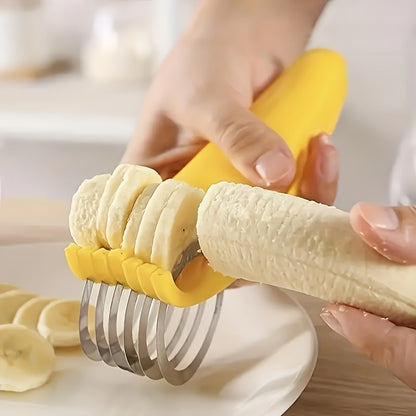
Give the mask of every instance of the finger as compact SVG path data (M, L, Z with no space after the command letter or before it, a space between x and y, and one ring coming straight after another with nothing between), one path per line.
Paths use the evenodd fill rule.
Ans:
M282 138L247 109L233 103L219 104L215 102L203 109L198 109L200 116L197 127L200 135L208 138L217 144L238 170L252 183L259 186L275 188L284 188L290 185L295 175L295 163L291 151Z
M196 143L190 143L190 144L178 146L147 160L146 165L158 171L163 180L174 177L206 144Z
M302 177L302 181L300 187L300 196L304 198L325 204L330 205L334 202L337 192L339 172L339 163L338 152L334 145L330 142L329 136L325 134L312 138L308 147L308 154Z
M151 108L147 108L143 112L141 116L136 130L126 149L122 159L122 163L127 163L145 165L147 161L175 147L179 130L176 124L164 115L158 112L153 112Z
M121 163L128 163L137 164L150 167L158 171L163 179L170 178L176 174L206 145L206 141L195 141L192 134L181 129L167 117L159 113L148 113L143 116L139 123L139 127L131 141L130 141L124 154Z
M353 207L351 211L351 224L354 230L361 235L364 241L381 254L387 258L396 262L416 264L416 207L385 207L368 203L360 202Z
M365 355L373 361L391 371L399 378L415 390L416 388L416 330L408 328L396 326L388 320L351 307L340 305L331 305L324 309L321 315L322 319L327 323L330 328L348 340Z

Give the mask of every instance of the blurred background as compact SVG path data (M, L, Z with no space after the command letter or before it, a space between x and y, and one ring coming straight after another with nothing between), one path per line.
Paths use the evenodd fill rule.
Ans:
M176 42L199 0L0 0L0 178L3 197L51 198L69 200L81 181L96 174L111 171L120 159L125 147L135 128L145 91L160 62ZM349 75L349 90L346 104L334 138L341 155L341 176L337 206L348 210L358 199L386 204L391 200L403 203L412 200L416 187L416 150L412 152L416 138L412 131L416 89L413 84L416 80L414 61L416 57L416 2L411 0L337 0L329 3L310 42L310 47L329 47L341 52L347 60ZM390 187L394 167L394 187Z

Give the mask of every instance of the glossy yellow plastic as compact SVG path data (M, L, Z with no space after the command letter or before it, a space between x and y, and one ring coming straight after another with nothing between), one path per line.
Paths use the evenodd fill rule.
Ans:
M251 108L252 112L283 137L289 146L295 158L297 169L295 178L288 192L295 195L298 193L300 181L306 158L308 142L317 134L333 132L340 114L347 90L347 78L345 60L338 53L324 49L315 49L304 54L288 69L277 78L274 82L256 101ZM203 301L220 292L235 280L212 271L204 258L200 256L188 264L175 282L170 272L129 255L121 250L114 250L82 248L72 244L66 250L67 261L72 271L77 277L112 284L118 282L136 291L161 300L166 303L180 307L192 306ZM176 175L176 179L207 190L211 184L226 181L238 183L249 183L233 166L216 145L210 143L200 152Z

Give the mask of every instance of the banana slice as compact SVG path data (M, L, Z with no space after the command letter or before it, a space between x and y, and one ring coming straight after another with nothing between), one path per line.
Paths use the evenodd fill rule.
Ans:
M108 235L113 243L118 241L121 246L121 241L128 215L136 198L148 183L156 182L161 180L158 174L152 169L134 165L126 164L121 164L115 168L106 186L98 208L97 221L97 230L105 248L110 248L111 246L108 240ZM139 176L147 177L149 181L144 180L138 187L138 191L135 191L135 182ZM120 209L120 203L122 212L117 214L117 209ZM126 198L125 192L131 194ZM110 214L112 218L109 222Z
M0 294L13 290L15 290L19 289L18 287L10 284L4 283L0 283Z
M121 170L123 173L121 183L116 190L108 208L108 215L105 232L108 244L111 248L120 248L122 243L123 235L127 222L135 201L147 185L154 183L160 183L162 179L156 171L150 168L142 166L130 165L127 169ZM118 174L114 172L115 182L118 182Z
M40 315L43 309L50 303L56 299L50 298L40 297L36 297L26 302L18 309L12 323L22 325L30 329L37 331L37 328Z
M179 182L177 187L173 192L165 204L161 213L155 229L151 255L151 262L168 270L172 270L176 262L188 246L193 242L197 240L196 227L198 208L204 196L204 191L198 188L192 187L185 183Z
M97 214L99 206L106 184L110 177L109 173L108 174L98 175L88 180L83 181L79 188L72 198L71 208L69 216L69 226L72 237L77 244L84 247L92 247L97 248L102 246L102 242L96 228Z
M79 322L80 302L75 300L57 300L50 303L44 308L40 314L37 328L39 333L51 343L54 347L64 347L80 345L79 332Z
M159 184L157 183L148 185L137 198L134 204L126 225L121 246L122 249L132 252L134 252L135 245L137 236L143 216L144 212L149 201L156 189Z
M16 290L11 290L4 293L0 294L0 324L12 323L15 316L18 310L24 303L37 296L36 294L31 293L18 289Z
M140 226L137 235L135 246L135 255L145 262L151 262L151 256L154 237L158 221L167 202L176 189L180 189L183 183L172 179L169 179L159 184L159 185L149 200L144 212Z
M55 366L55 355L53 347L43 338L36 332L23 326L11 324L0 325L0 390L6 391L21 392L39 387L47 382Z

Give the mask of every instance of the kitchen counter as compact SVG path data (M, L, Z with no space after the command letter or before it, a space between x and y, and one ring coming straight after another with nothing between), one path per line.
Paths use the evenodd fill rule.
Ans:
M320 320L319 313L324 304L321 300L298 294L293 295L311 316L318 336L319 352L316 369L306 389L295 403L284 415L291 416L391 416L412 416L416 414L416 393L404 385L385 370L373 364L361 356L343 339L332 331ZM66 241L70 238L67 227L68 205L57 201L35 200L3 200L0 212L0 244L18 243L40 241ZM22 215L26 212L31 212L30 216Z

